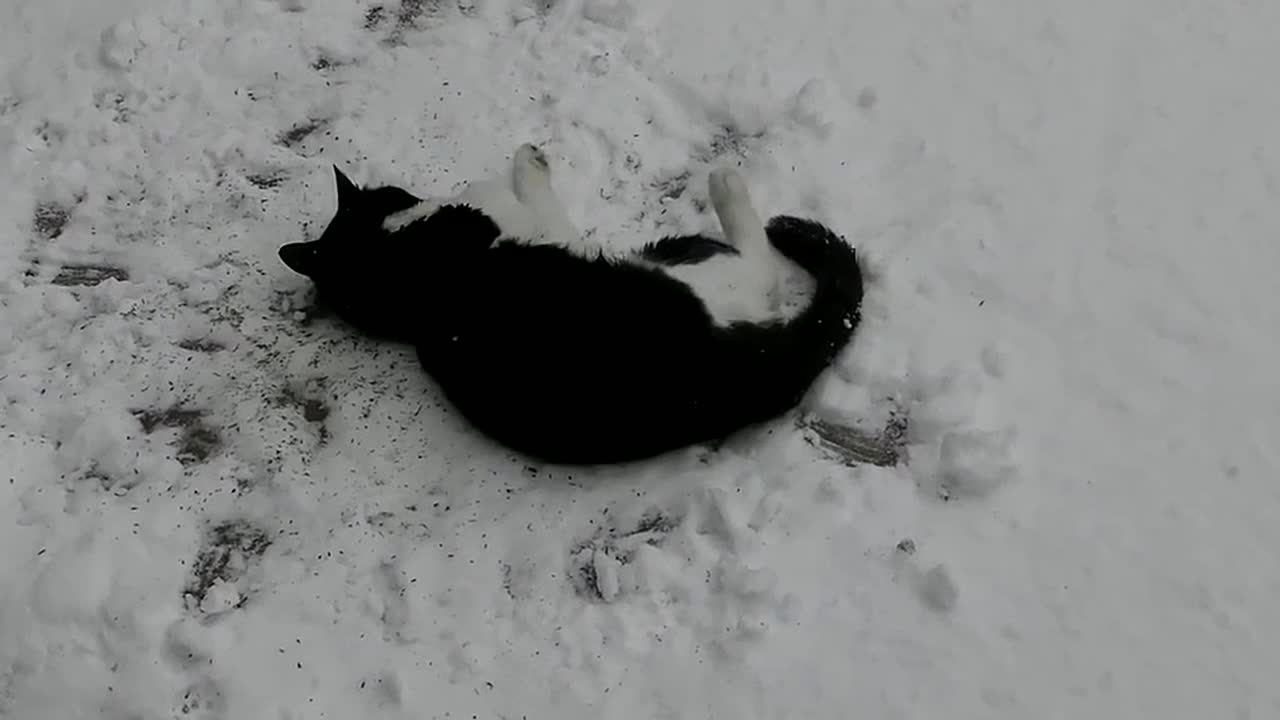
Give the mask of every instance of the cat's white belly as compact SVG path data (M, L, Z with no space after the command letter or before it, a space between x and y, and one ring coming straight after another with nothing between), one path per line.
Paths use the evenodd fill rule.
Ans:
M534 242L546 242L548 230L536 209L522 203L509 188L496 181L484 181L469 184L452 202L468 205L482 211L492 219L499 228L503 238L519 238Z
M808 275L789 261L775 255L764 263L740 256L718 256L697 264L663 268L667 274L688 284L703 301L717 324L724 325L734 322L758 322L791 317L805 307L814 282Z

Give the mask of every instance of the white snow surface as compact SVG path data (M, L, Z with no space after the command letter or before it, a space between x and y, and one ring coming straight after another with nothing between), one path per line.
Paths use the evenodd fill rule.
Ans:
M0 711L5 720L403 718L1280 718L1280 477L1280 281L1280 85L1275 84L1280 3L757 0L280 0L8 0L0 32ZM332 163L360 182L395 182L430 197L503 169L523 141L545 145L572 219L597 242L630 248L665 232L715 230L704 178L718 163L740 165L762 215L790 212L825 221L855 244L869 267L864 325L812 399L813 410L849 425L877 428L894 408L909 417L909 455L898 467L844 466L783 419L711 453L691 450L630 467L583 473L533 467L466 430L405 348L366 340L333 321L306 317L308 284L276 259L278 245L315 235L333 212Z

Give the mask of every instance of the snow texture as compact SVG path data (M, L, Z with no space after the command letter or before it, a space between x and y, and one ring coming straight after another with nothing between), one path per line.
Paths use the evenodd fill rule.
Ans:
M1280 87L1273 82L1280 3L1124 3L542 0L10 0L0 30L0 718L142 719L463 718L1272 718L1280 716L1280 563L1280 383L1280 282ZM871 274L858 337L814 393L812 412L861 436L901 438L884 463L835 453L792 417L729 441L630 467L575 473L530 465L466 430L403 347L372 342L311 309L307 282L277 261L279 245L313 236L332 213L332 164L359 182L395 183L432 198L508 168L513 147L528 140L546 148L570 216L590 240L625 250L665 233L716 231L704 188L714 167L739 167L762 215L797 214L826 222L856 245Z

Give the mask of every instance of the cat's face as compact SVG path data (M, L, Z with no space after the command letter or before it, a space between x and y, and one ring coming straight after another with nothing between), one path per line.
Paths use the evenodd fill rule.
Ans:
M410 193L397 187L360 188L334 166L337 201L336 211L320 237L311 241L288 243L279 249L279 257L288 268L311 279L316 287L321 301L345 320L363 331L381 335L398 334L388 326L406 286L413 284L413 267L407 267L389 232L382 227L387 216L411 207L420 201Z

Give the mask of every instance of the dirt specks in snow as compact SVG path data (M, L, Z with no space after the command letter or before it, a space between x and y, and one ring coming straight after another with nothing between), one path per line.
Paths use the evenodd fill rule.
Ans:
M363 27L367 30L373 30L379 26L386 16L386 7L380 5L374 6L368 9L365 14Z
M659 198L663 200L674 200L679 198L686 192L691 175L690 171L684 171L675 175L657 179L652 183L652 187L659 193Z
M390 28L384 40L389 45L401 45L404 41L404 33L421 28L423 18L436 15L441 10L442 0L400 0L399 5L393 8L387 5L380 5L372 7L365 12L363 27L366 31L377 32L390 22ZM475 10L470 3L458 2L459 11Z
M245 179L251 184L262 189L270 189L275 188L281 184L286 178L285 174L265 172L247 175Z
M207 353L212 353L219 352L226 349L226 345L220 342L206 338L189 338L178 341L176 344L179 348L192 352Z
M198 604L207 609L214 603L206 604L208 593L217 585L238 585L252 563L260 559L271 544L271 539L267 531L245 520L229 520L210 527L205 534L202 547L194 561L191 579L183 591L184 596L190 596ZM244 588L237 588L229 603L234 607L241 607L247 598Z
M34 230L38 237L45 240L53 240L60 236L63 232L70 219L70 212L68 208L60 204L52 202L42 202L37 205L33 213L32 224Z
M295 124L280 134L278 138L279 144L287 148L293 148L299 145L310 136L324 128L329 124L329 120L322 118L310 118Z
M705 163L712 163L725 156L741 156L745 155L751 142L763 138L764 132L747 133L731 125L721 125L715 131L706 147L695 152L695 159Z
M869 464L884 467L896 466L903 458L908 421L907 415L894 411L885 426L878 433L871 433L859 428L839 425L817 418L811 418L801 421L800 426L805 432L805 438L810 444L832 453L845 465L852 466Z
M396 28L400 31L414 28L422 16L435 13L440 9L441 0L402 0L396 14Z
M148 434L167 428L178 429L177 452L177 460L185 466L205 462L223 444L219 431L204 421L207 411L200 409L186 408L175 406L165 409L145 409L133 411L134 416L138 419L144 432Z
M295 407L300 411L304 420L309 423L314 423L319 426L318 432L322 441L328 438L328 433L324 423L332 411L325 401L317 397L324 385L322 378L308 383L306 388L301 390L291 387L286 387L276 399L278 405Z
M69 264L61 267L57 273L50 282L54 285L67 287L78 286L84 287L95 286L109 279L124 282L129 280L129 273L122 268L108 265L92 264Z
M591 538L575 544L570 553L571 566L569 576L577 594L590 600L602 602L612 602L622 592L617 571L632 562L638 549L645 545L659 546L669 533L680 524L681 520L658 511L650 511L630 530L602 529Z

